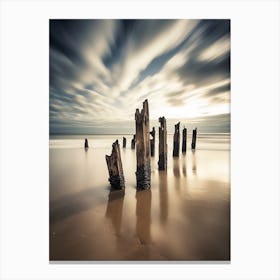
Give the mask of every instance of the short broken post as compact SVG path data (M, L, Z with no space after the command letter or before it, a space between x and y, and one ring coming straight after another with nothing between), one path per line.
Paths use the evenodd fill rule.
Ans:
M192 140L191 147L193 150L196 149L196 143L197 133L197 129L196 127L193 131L192 136Z
M136 111L135 115L136 133L136 147L137 169L136 171L137 187L138 190L145 189L150 189L151 183L151 178L150 155L150 140L149 119L149 115L148 102L146 99L143 103L143 108L140 113L138 108Z
M176 125L175 123L175 130L173 138L173 157L179 157L179 153L180 141L180 123L179 121Z
M89 147L88 143L88 139L86 137L84 145L85 150L86 149L90 148Z
M123 137L123 148L126 148L126 139L127 138Z
M167 168L167 135L166 124L166 120L164 117L160 117L159 120L160 124L159 131L159 152L158 169L161 170L166 170Z
M136 137L134 133L132 140L131 141L131 149L135 149L135 140L136 142L135 137Z
M151 130L150 134L152 137L152 139L150 139L151 155L152 157L154 156L155 148L155 129L153 126L152 132Z
M183 132L182 147L182 153L185 153L186 151L187 145L186 141L187 143L187 130L184 126Z
M105 155L107 156L105 156L109 173L109 181L111 185L112 189L123 189L125 188L124 179L123 169L122 164L120 151L120 147L117 139L112 145L112 151L111 156Z

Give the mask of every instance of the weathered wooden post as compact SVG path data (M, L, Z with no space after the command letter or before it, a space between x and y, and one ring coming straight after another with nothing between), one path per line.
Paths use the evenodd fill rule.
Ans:
M175 123L175 130L173 138L173 157L179 157L179 153L180 141L180 123L179 121L176 125Z
M126 148L126 139L127 138L123 137L123 148Z
M152 158L154 156L155 148L155 129L153 126L152 132L151 130L150 134L152 137L152 139L150 139L151 153Z
M164 117L160 117L159 120L160 124L159 131L159 154L158 169L161 170L166 170L167 168L167 135L166 124L166 120Z
M134 134L132 139L131 142L131 149L135 149L135 144L136 138L135 140L136 135Z
M196 148L196 141L197 133L197 129L196 127L193 131L192 136L192 141L191 148L194 149Z
M84 145L85 150L86 149L90 148L89 147L88 143L88 139L86 137Z
M186 145L187 137L187 130L184 126L183 132L182 147L182 153L185 153L186 151L187 143Z
M123 189L125 188L124 179L123 169L122 164L120 150L120 149L118 141L117 139L112 145L112 151L111 156L105 155L107 156L105 156L109 173L109 181L113 189Z
M151 185L151 178L150 155L150 138L149 121L149 117L148 100L143 101L143 108L140 114L139 109L136 109L135 117L136 129L136 148L137 168L136 173L137 185L137 189L149 189Z

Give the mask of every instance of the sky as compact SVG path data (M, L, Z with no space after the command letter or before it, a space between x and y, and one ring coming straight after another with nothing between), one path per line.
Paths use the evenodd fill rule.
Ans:
M49 110L50 134L118 134L135 133L134 117L136 108L142 108L143 100L148 99L149 104L150 126L159 127L158 117L166 116L168 133L173 132L175 123L181 120L181 125L187 127L188 131L197 126L200 132L230 132L230 20L195 20L50 20L50 76L49 85L50 97Z

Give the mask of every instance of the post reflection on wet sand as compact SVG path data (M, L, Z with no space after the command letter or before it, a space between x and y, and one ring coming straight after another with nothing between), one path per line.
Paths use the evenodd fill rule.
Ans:
M149 244L151 240L151 205L152 197L151 190L142 190L136 192L136 233L139 240L142 245L145 244Z
M194 150L192 150L192 171L194 175L197 175L197 165L196 158L196 154Z
M186 177L187 176L186 167L186 162L187 159L186 156L185 152L182 156L183 165L182 168L183 176Z
M168 188L167 175L167 171L165 170L163 170L158 172L159 178L159 193L160 211L160 222L162 225L166 223L168 215Z
M114 228L115 232L116 235L120 235L120 233L122 218L123 204L125 192L124 190L111 190L108 197L108 200L106 212L106 217L110 219Z
M133 261L140 260L197 261L230 260L230 181L228 177L229 151L222 148L218 151L213 151L209 148L193 151L189 150L178 158L169 157L168 169L164 171L158 171L158 155L151 159L151 190L136 192L135 183L135 171L136 155L135 150L127 149L121 152L126 181L125 193L117 191L109 191L107 180L108 172L104 156L108 149L90 147L86 153L83 149L62 149L55 148L50 151L50 242L50 260L112 261L126 260ZM115 135L110 143L115 140Z
M180 176L180 162L179 158L174 158L173 161L173 173L176 178L179 178Z
M173 168L174 180L173 178L174 186L175 190L179 193L181 190L181 182L180 178L181 174L180 169L180 159L178 158L174 158L173 163Z

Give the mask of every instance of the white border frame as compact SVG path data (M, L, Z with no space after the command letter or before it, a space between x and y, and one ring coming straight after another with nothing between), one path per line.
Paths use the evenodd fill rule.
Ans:
M279 266L279 113L279 1L102 1L7 1L1 1L1 165L1 181L0 204L1 210L0 279L142 279L276 279L280 277ZM48 256L48 97L48 27L50 18L231 18L231 68L232 84L231 88L232 134L232 166L231 264L132 264L128 265L106 264L50 264Z

